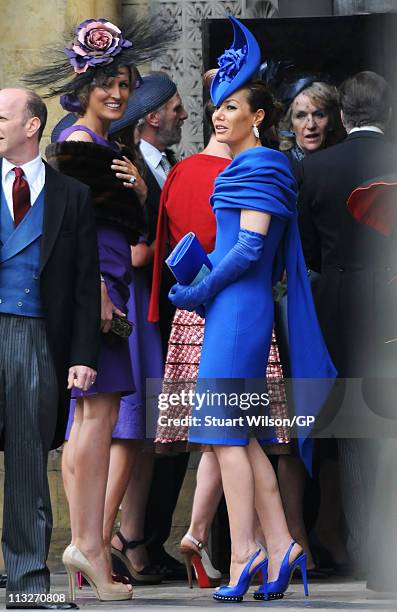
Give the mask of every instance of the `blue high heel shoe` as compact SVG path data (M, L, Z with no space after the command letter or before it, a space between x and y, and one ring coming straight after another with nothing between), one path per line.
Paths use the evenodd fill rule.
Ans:
M276 581L268 582L264 575L263 585L254 593L254 600L273 600L283 598L284 594L288 587L291 579L296 568L300 567L304 588L305 596L309 596L308 589L306 564L307 558L306 553L301 553L290 565L289 560L289 556L292 549L296 542L292 542L289 547L283 559L280 569L278 577Z
M262 570L265 582L267 574L267 564L269 560L265 559L261 562L251 571L250 571L252 564L261 552L259 548L251 557L243 569L237 584L233 586L223 586L213 593L213 598L217 601L241 602L250 585L252 578L257 574L259 570Z

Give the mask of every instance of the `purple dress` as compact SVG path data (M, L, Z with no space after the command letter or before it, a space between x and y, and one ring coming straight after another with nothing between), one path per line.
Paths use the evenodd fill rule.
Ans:
M117 308L127 314L127 304L129 297L129 286L132 276L130 247L128 239L123 230L115 226L98 224L97 229L100 269L105 281L110 299ZM79 389L72 388L72 398L96 395L100 393L119 393L123 395L133 392L135 388L129 351L128 340L102 333L100 351L98 359L97 377L94 385L86 392ZM116 152L120 152L117 145L102 138L85 126L79 125L74 125L62 131L59 137L59 141L65 141L70 134L77 130L89 133L95 144L112 148Z
M147 317L150 292L147 277L143 270L132 268L130 246L122 231L108 226L98 226L98 241L101 272L105 278L109 295L115 305L128 315L129 319L136 324L128 341L122 341L113 347L106 344L106 334L103 335L98 368L97 382L88 393L73 393L74 398L82 395L93 394L92 389L96 388L96 393L103 391L97 384L101 373L103 381L110 385L114 382L118 385L118 391L122 393L119 415L113 433L113 438L124 439L144 439L146 434L145 417L146 378L161 378L163 374L163 365L160 335L158 325L148 322ZM96 144L111 147L118 151L118 147L100 137L84 126L79 127L91 135ZM74 417L75 399L72 398L65 440L68 440ZM75 130L77 126L72 126L60 134L60 140L64 140ZM130 388L126 388L126 381L130 381ZM147 409L156 411L157 405Z
M147 275L143 269L133 268L133 278L130 287L130 299L128 303L129 318L136 323L134 330L129 339L129 344L134 378L136 385L136 391L130 395L126 395L121 398L120 411L113 433L113 438L124 439L143 439L153 437L153 427L146 428L145 414L149 423L155 421L158 415L157 398L146 398L146 378L162 379L163 373L163 361L160 335L158 324L150 323L147 319L150 295Z

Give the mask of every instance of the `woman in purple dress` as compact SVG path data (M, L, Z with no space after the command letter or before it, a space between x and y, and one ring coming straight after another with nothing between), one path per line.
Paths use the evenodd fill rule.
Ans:
M112 582L109 550L103 532L105 499L112 433L118 415L121 397L135 391L127 338L122 338L113 331L115 315L122 318L126 316L131 276L130 245L136 243L143 230L142 202L146 196L146 187L133 163L116 146L107 140L109 124L123 115L131 92L141 81L134 65L152 59L165 48L172 37L152 22L134 20L123 32L105 19L82 22L76 29L74 41L64 50L68 60L29 76L30 84L51 85L51 95L62 93L61 105L79 115L76 123L61 134L60 141L46 149L49 162L62 172L77 178L91 187L96 215L102 286L102 342L98 363L97 379L88 392L73 391L76 407L67 456L72 477L67 487L71 523L72 539L63 556L73 597L75 572L80 571L90 583L99 599L108 601L130 599L132 595L131 586ZM120 476L120 502L127 484L128 477ZM65 84L65 78L72 69L74 78ZM62 85L54 86L61 79Z
M146 252L146 236L141 236L136 246L131 246L131 258L129 298L126 306L129 320L134 322L134 330L128 340L135 390L132 394L122 396L117 421L113 430L104 512L104 538L106 547L111 548L110 538L112 534L116 515L127 479L128 485L122 502L121 531L116 533L113 539L112 564L115 574L128 577L131 584L158 584L162 577L159 569L149 564L143 538L146 502L152 474L153 452L147 452L151 447L144 442L146 437L146 414L157 414L156 398L146 399L146 379L161 379L163 375L163 364L160 333L157 323L152 323L147 320L150 290L148 275L137 253ZM141 174L142 165L137 156L134 142L135 124L143 115L148 96L145 85L149 82L151 77L142 76L142 86L129 98L127 110L122 118L112 123L109 130L109 144L119 151L119 144L127 156L134 161ZM71 401L62 458L62 470L65 489L68 493L73 476L69 439L74 420L76 399ZM52 142L56 142L80 128L75 116L69 112L54 128L51 135ZM143 185L141 191L142 201L145 190ZM99 137L93 134L95 140Z

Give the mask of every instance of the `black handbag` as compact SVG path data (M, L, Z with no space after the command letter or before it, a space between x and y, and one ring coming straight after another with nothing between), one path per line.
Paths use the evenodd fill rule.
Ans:
M114 313L113 314L110 331L109 333L111 333L117 336L125 339L129 337L132 333L134 324L126 318Z

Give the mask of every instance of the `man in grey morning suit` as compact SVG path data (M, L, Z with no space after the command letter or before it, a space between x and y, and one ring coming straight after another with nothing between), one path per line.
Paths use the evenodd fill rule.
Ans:
M71 178L60 175L43 162L39 154L39 141L46 122L46 108L40 97L23 89L5 89L0 92L0 163L1 178L0 223L0 428L3 438L5 458L4 511L2 544L8 578L7 589L7 607L20 607L22 593L48 593L51 580L46 563L51 536L52 520L47 475L47 456L50 448L59 445L63 437L68 404L68 391L73 385L85 390L94 382L100 330L100 283L95 226L89 189ZM43 607L75 607L67 603Z

